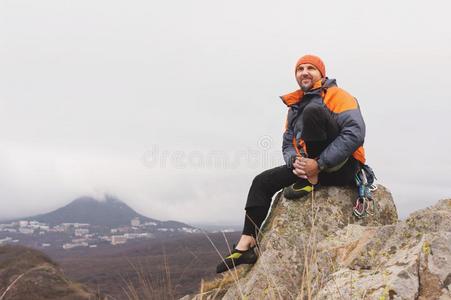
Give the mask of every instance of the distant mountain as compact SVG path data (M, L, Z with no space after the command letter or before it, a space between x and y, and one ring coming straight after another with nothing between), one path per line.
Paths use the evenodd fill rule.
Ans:
M135 211L126 204L115 197L109 196L105 196L105 200L100 201L91 197L81 197L74 200L65 206L48 213L20 219L22 220L34 220L52 225L52 226L63 223L87 223L94 225L113 227L124 225L130 225L131 220L138 216L141 222L154 222L159 227L171 228L186 227L192 228L193 227L180 222L172 221L161 221L143 216Z

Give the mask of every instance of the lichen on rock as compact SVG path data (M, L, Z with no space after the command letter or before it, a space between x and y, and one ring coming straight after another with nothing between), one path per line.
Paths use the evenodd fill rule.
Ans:
M269 215L259 236L259 244L260 258L254 266L245 266L246 271L238 280L216 293L222 299L397 299L451 299L451 200L442 200L432 207L421 210L412 214L404 221L398 221L397 211L390 192L380 184L374 195L377 207L373 215L357 220L352 214L353 204L357 196L354 188L325 187L304 198L292 201L283 198L281 194L277 195Z

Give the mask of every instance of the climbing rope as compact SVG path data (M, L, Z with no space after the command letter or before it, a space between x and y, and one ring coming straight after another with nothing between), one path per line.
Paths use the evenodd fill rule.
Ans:
M360 219L365 217L369 215L373 215L376 209L376 205L371 193L378 189L374 182L376 178L374 173L372 169L368 165L364 165L360 170L355 176L356 184L358 188L358 197L353 208L353 215Z

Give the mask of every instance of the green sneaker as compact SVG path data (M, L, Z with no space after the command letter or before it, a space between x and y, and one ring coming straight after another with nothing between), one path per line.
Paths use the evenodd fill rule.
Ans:
M257 261L257 256L254 250L255 246L243 251L241 251L234 248L229 256L225 257L217 266L216 271L217 273L221 273L232 269L241 264L253 264Z
M308 182L308 181L304 180L300 180L289 186L284 188L283 193L283 194L286 199L291 200L298 199L312 192L314 187L319 186L317 185L313 185Z

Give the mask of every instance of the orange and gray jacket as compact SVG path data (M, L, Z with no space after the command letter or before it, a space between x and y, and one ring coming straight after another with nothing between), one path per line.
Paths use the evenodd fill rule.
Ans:
M301 129L296 126L298 119L302 121L302 114L303 110L298 108L303 104L302 101L306 101L324 106L331 114L339 126L340 132L336 139L332 141L317 159L320 169L328 169L339 165L352 156L363 164L365 163L365 155L363 146L365 135L365 124L363 120L357 100L351 95L342 89L337 87L335 79L330 79L326 78L315 83L312 89L304 93L301 89L280 97L285 104L289 107L285 131L283 137L283 155L287 166L292 167L292 163L294 158L307 150L304 142L301 138Z

